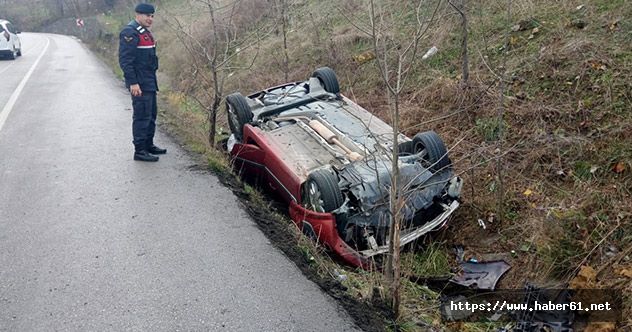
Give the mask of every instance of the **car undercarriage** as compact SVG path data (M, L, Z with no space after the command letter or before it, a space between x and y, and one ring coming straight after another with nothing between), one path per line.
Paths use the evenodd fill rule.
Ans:
M335 73L326 67L317 69L307 81L289 83L267 89L245 97L238 93L227 96L226 102L232 135L228 147L240 172L255 172L291 204L291 217L304 233L330 248L343 246L345 251L363 259L386 252L389 231L392 220L390 201L393 168L392 155L395 147L393 129L387 124L340 93ZM447 150L441 138L432 130L417 134L413 139L397 133L398 154L397 171L399 214L402 218L402 244L408 243L424 234L442 227L457 207L462 184L460 178L454 174Z

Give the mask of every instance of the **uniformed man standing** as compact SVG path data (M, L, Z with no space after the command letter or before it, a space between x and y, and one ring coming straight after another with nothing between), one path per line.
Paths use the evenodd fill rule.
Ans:
M124 75L126 87L131 91L133 109L133 142L135 149L134 160L158 162L157 154L165 154L166 150L156 146L153 141L157 113L156 96L158 89L156 74L158 67L154 38L148 29L152 24L155 10L152 4L142 3L135 6L136 18L123 28L120 34L119 53L119 63Z

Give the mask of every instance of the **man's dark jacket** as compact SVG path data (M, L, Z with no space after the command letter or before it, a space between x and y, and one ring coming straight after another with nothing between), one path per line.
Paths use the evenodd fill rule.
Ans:
M119 37L120 41L119 46L119 63L124 75L126 85L129 90L130 85L139 84L142 91L158 91L156 72L158 68L158 60L156 53L155 42L151 33L137 22L133 20L122 30Z

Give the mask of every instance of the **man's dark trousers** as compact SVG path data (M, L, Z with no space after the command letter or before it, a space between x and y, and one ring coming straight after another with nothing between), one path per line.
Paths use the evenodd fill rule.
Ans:
M153 139L155 132L155 123L157 115L156 92L154 91L143 91L141 96L132 96L133 112L133 121L132 125L133 133L133 143L137 152L146 150L153 145Z

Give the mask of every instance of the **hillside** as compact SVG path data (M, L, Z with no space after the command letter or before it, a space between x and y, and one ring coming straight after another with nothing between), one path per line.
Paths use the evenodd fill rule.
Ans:
M507 6L506 2L482 0L467 2L469 79L466 86L462 85L461 16L445 2L429 1L428 10L438 3L438 12L420 43L421 54L434 45L439 51L428 61L418 62L402 96L401 126L410 137L420 131L432 129L438 132L450 147L455 167L465 181L463 205L447 230L421 244L417 255L409 255L408 270L417 274L430 271L418 264L431 259L436 274L448 272L453 261L452 246L464 245L466 258L502 257L514 268L500 281L503 288L523 288L525 281L564 288L582 268L595 272L583 286L619 289L625 296L625 326L632 329L632 258L632 106L632 7L623 0L562 1L527 0ZM388 102L375 60L371 60L372 40L357 27L367 22L367 2L359 0L331 1L275 1L286 6L284 11L263 0L242 1L226 30L241 35L260 29L259 39L237 55L229 76L226 71L225 94L238 90L247 93L288 80L302 80L316 68L326 65L336 70L343 93L389 122ZM198 71L209 64L195 65L183 36L193 36L207 46L213 31L208 13L197 3L173 0L159 2L154 31L157 36L161 61L162 119L167 128L193 151L209 154L214 166L222 164L207 143L208 122L203 105L208 105L213 97L209 84ZM420 313L419 288L411 283L405 292L411 296L402 319L412 329L431 326L439 329L435 311ZM382 15L401 15L403 30L391 32L399 38L406 37L408 18L396 1L379 1ZM347 271L357 282L346 285L352 294L366 294L366 286L380 281ZM97 16L112 35L127 18L126 12ZM116 40L102 40L98 50L112 59L116 46ZM228 131L223 108L219 114L219 138ZM480 327L456 325L447 328L476 330Z
M421 42L424 51L434 45L440 50L429 62L418 62L403 97L402 127L409 136L430 128L436 130L452 148L452 159L465 181L464 206L439 240L443 258L451 261L451 247L458 244L465 246L467 257L503 257L514 267L502 281L502 287L521 288L526 281L563 287L576 276L582 265L591 268L598 273L589 286L621 289L628 295L626 308L630 308L632 221L631 191L632 185L632 114L632 50L632 8L623 1L557 2L531 0L514 4L507 19L507 3L482 0L467 2L470 80L466 89L461 86L461 23L459 15L445 3L441 4L438 17ZM366 22L366 1L331 2L287 1L288 22L287 47L289 63L287 73L290 79L303 79L317 66L328 65L337 71L344 93L389 122L388 103L375 61L357 62L358 56L372 50L370 39L355 27L360 22ZM226 92L237 90L247 93L285 80L282 32L277 31L257 45L258 56L251 69L235 72L227 82ZM179 120L195 121L196 112L174 112ZM397 12L397 7L383 1L384 12ZM186 83L187 71L181 71L174 82ZM204 137L205 127L201 124L197 138ZM186 62L186 53L177 57L177 63ZM261 22L260 17L248 17L241 20ZM501 108L501 79L505 87ZM184 87L180 84L172 83L175 92ZM487 223L484 230L476 221L480 219ZM506 37L509 49L503 52ZM167 30L162 35L174 39ZM206 118L198 114L198 121Z

